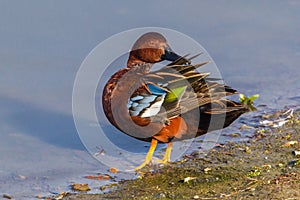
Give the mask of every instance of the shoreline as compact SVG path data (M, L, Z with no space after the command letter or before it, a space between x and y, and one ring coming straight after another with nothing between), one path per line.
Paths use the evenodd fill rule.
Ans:
M150 166L145 168L138 179L122 181L112 187L109 192L102 194L90 194L78 193L62 195L62 199L67 200L80 199L78 200L91 199L188 199L217 199L221 198L238 199L296 199L300 198L300 156L294 152L300 151L300 109L294 113L294 117L288 121L285 125L277 128L255 128L255 133L253 137L246 142L237 143L233 142L228 143L222 146L211 149L204 158L200 158L196 153L180 162L171 163L162 167Z

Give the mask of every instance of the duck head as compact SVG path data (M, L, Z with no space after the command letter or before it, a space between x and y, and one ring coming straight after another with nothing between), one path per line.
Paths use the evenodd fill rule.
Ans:
M149 32L144 34L134 43L134 44L131 51L130 52L129 58L127 63L127 67L131 68L140 64L151 63L155 63L166 60L169 61L174 61L182 57L173 52L169 45L168 45L167 41L165 37L159 33L155 32Z

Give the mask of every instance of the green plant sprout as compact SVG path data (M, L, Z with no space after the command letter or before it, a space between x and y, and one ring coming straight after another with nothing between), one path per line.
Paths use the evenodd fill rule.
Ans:
M254 106L253 104L255 99L256 100L259 96L259 94L256 94L248 97L243 94L240 93L239 95L240 99L239 99L241 103L248 107L251 111L257 111L257 110Z

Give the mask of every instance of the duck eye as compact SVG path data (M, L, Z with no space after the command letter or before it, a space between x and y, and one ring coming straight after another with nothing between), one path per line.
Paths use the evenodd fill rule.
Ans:
M149 44L149 46L153 47L154 45L155 47L155 42L154 41L150 41Z

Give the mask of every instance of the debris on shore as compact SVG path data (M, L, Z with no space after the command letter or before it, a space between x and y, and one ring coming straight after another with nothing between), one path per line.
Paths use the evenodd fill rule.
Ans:
M217 199L221 198L236 199L300 199L300 159L299 155L300 145L300 110L293 112L293 117L289 116L286 122L280 126L276 127L255 127L253 137L247 141L238 143L232 142L227 143L220 148L214 148L208 151L205 157L198 157L196 153L181 162L175 162L168 165L150 170L146 168L138 179L122 181L117 184L106 193L100 194L69 194L63 197L64 200L79 199L149 199Z

